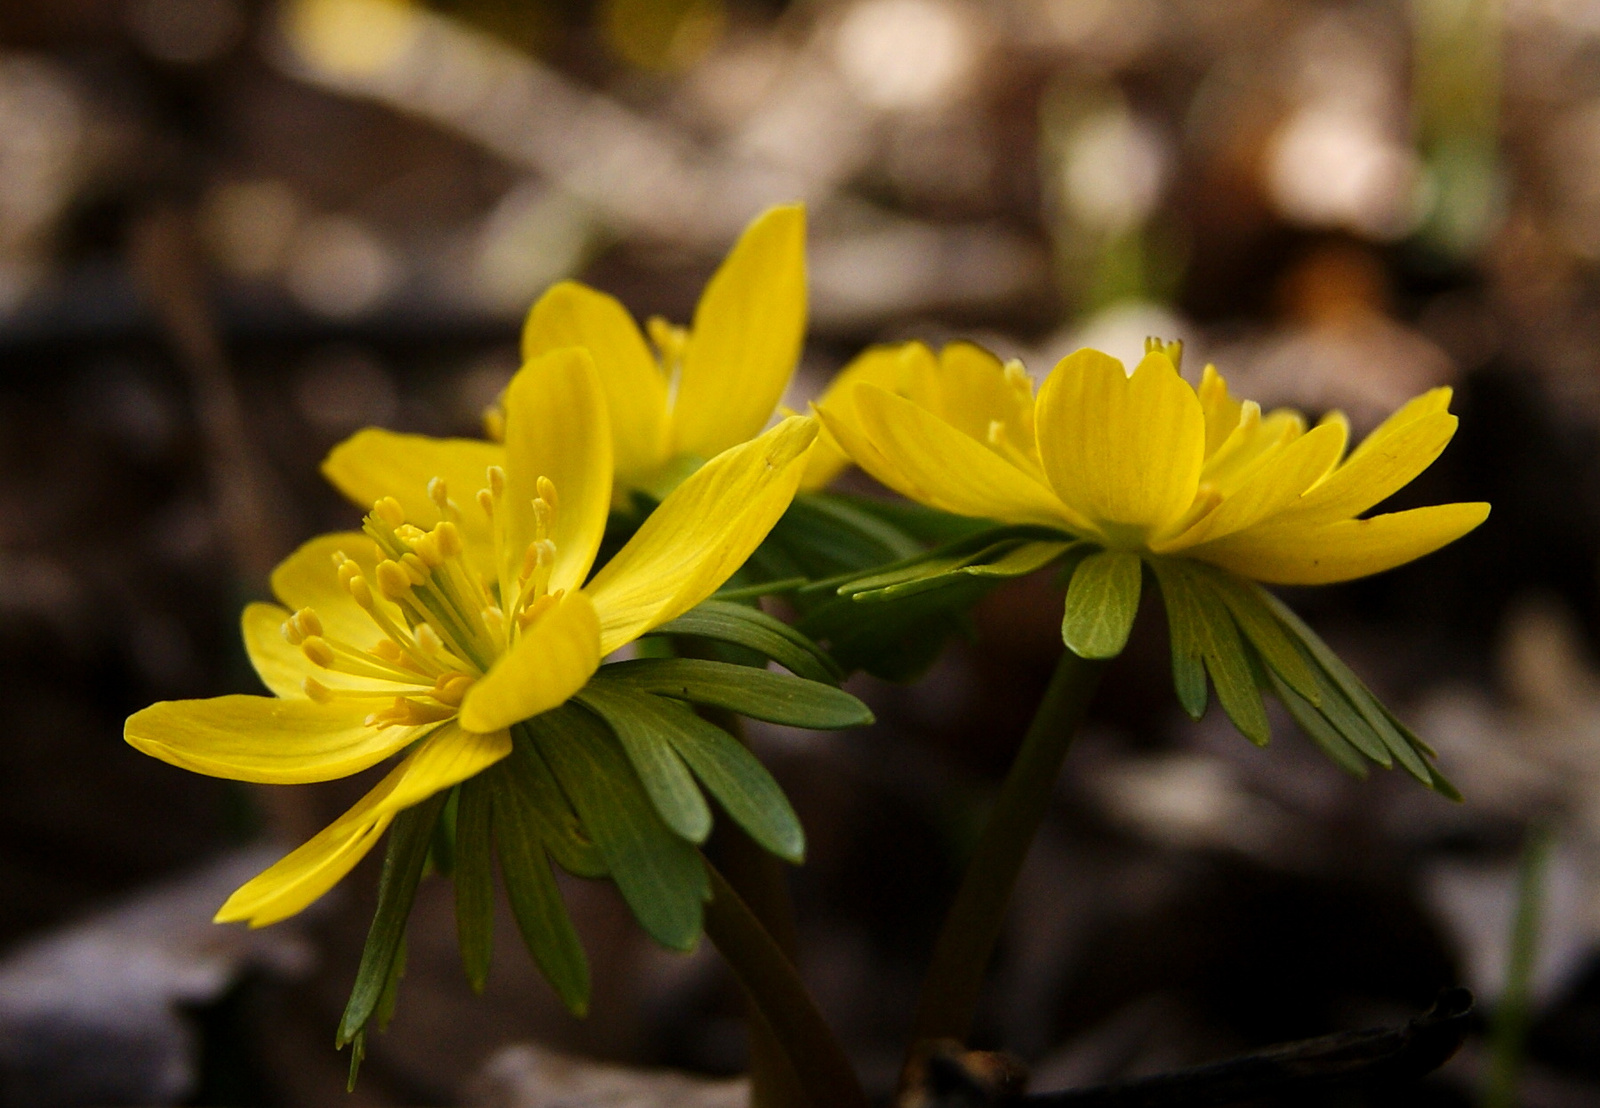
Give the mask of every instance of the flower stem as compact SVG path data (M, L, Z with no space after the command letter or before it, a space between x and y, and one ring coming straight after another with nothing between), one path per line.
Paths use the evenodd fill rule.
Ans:
M786 1054L812 1108L868 1108L868 1101L840 1044L819 1013L793 965L725 878L707 863L714 896L706 908L705 931L735 973L760 1012L774 1038Z
M964 1040L970 1031L984 974L1004 920L1018 874L1045 813L1071 739L1082 722L1105 663L1083 659L1065 649L998 796L964 874L957 896L943 924L914 1018L908 1062L931 1040L946 1038Z

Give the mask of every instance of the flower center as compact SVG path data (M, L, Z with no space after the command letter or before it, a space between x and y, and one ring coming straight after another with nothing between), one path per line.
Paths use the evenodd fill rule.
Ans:
M474 569L460 525L461 511L441 478L431 480L427 492L438 508L441 521L427 531L407 521L403 506L392 496L376 501L362 528L373 541L380 558L370 576L342 551L333 557L339 582L382 634L371 647L359 647L326 633L315 610L303 607L282 624L283 636L317 667L339 677L324 681L308 675L302 683L307 696L320 702L358 698L390 700L390 706L366 716L369 726L419 726L453 718L468 690L535 620L558 601L564 591L548 589L556 548L551 536L558 504L554 483L540 476L532 505L534 537L517 559L506 557L505 473L498 467L489 467L488 487L477 492L476 504L490 522L498 576L492 579Z

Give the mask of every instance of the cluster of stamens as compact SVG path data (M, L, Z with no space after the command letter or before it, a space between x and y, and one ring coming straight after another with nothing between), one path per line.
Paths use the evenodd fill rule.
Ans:
M358 562L340 550L333 559L340 584L383 634L373 646L363 648L326 634L320 617L310 607L297 610L282 624L283 637L317 667L332 673L384 683L380 688L333 687L313 676L304 677L302 689L309 698L322 703L349 698L391 700L390 705L365 717L369 727L421 726L453 718L469 688L502 653L563 594L548 587L556 549L551 537L558 503L554 483L540 476L532 506L535 533L517 565L501 555L508 541L503 506L507 479L500 467L489 467L488 487L479 491L475 501L490 521L498 577L486 576L469 564L460 526L461 512L441 478L431 480L427 489L441 519L430 531L408 522L401 504L391 496L376 501L362 528L373 541L379 558L369 577Z

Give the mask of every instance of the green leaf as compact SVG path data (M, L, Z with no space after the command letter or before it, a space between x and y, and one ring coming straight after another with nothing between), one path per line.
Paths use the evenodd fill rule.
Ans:
M800 823L781 788L755 756L732 736L677 702L648 694L620 689L606 693L607 700L627 700L632 713L678 753L728 813L761 846L787 861L798 863L804 858L805 840Z
M1340 767L1358 778L1366 778L1368 774L1367 764L1360 754L1326 718L1316 706L1304 698L1275 671L1269 668L1267 675L1275 694L1301 728L1326 755Z
M494 912L494 893L491 831L493 811L492 786L481 774L461 783L457 805L455 845L456 866L453 875L458 938L465 973L473 990L481 994L485 987L492 957Z
M1063 642L1082 658L1097 659L1116 657L1124 649L1138 609L1141 590L1142 563L1138 555L1129 552L1106 550L1089 555L1078 564L1068 589L1062 626Z
M1203 659L1205 641L1200 608L1185 575L1173 562L1162 558L1152 558L1147 561L1156 575L1167 616L1171 651L1174 688L1181 707L1196 722L1204 716L1208 699L1208 684Z
M543 835L546 847L559 865L568 872L582 877L597 878L606 876L608 872L604 858L583 827L577 814L522 723L512 728L514 745L512 756L500 764L518 788L525 793L544 824Z
M665 736L659 714L652 710L657 698L613 684L594 682L576 695L577 701L604 720L619 740L658 813L675 833L695 844L704 842L712 827L712 813L684 763Z
M701 932L703 902L710 897L710 885L697 849L673 833L656 812L615 737L599 719L571 703L542 714L528 722L536 742L605 859L612 878L641 925L655 940L673 949L692 950Z
M850 694L826 684L752 668L701 659L637 659L602 666L590 683L613 683L636 690L724 708L749 717L775 723L818 729L837 729L872 724L871 710Z
M821 601L802 602L797 627L813 639L826 640L832 657L846 670L863 670L885 680L907 682L916 679L933 663L952 637L970 633L966 611L999 582L958 574L955 583L944 588L872 604L868 609L846 597L831 595Z
M539 969L568 1010L579 1016L587 1014L590 984L587 959L551 871L545 848L546 821L514 774L496 767L488 771L493 803L494 840L511 909L526 946Z
M1270 742L1270 726L1245 644L1224 601L1201 579L1191 576L1193 594L1198 602L1202 631L1205 637L1204 661L1222 707L1239 731L1253 743L1263 747Z
M1029 541L1017 544L1012 549L991 560L977 560L961 569L966 574L980 577L1011 578L1028 575L1042 569L1061 558L1075 543L1062 541Z
M336 1045L343 1047L362 1031L372 1018L388 985L426 859L435 826L447 798L443 791L398 814L391 824L385 860L380 878L377 907L369 931L352 991L337 1032Z
M697 636L748 648L778 663L799 677L836 685L842 675L837 665L810 639L790 626L753 607L713 599L704 602L682 616L656 629L652 634Z
M1191 571L1202 574L1216 593L1222 598L1243 633L1268 667L1279 675L1300 697L1316 706L1320 699L1320 693L1315 675L1294 639L1286 630L1263 598L1263 589L1253 582L1243 581L1227 571L1210 567L1196 566Z

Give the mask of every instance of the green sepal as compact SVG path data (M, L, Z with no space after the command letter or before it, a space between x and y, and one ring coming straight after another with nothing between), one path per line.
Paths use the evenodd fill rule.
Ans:
M614 735L599 718L571 703L536 716L526 725L605 860L611 876L639 923L659 943L677 950L692 950L701 932L704 902L711 894L703 861L693 845L673 833L655 810Z
M516 787L523 791L543 822L543 835L546 848L557 863L568 872L585 878L600 878L608 875L605 859L583 826L577 813L535 745L524 724L513 726L514 754L495 768L507 774Z
M1204 660L1219 702L1239 732L1258 746L1266 746L1271 741L1270 725L1260 693L1259 682L1244 640L1223 599L1201 577L1191 576L1202 617L1202 625L1207 639Z
M1107 659L1119 655L1125 646L1139 607L1143 569L1139 556L1130 552L1105 550L1093 553L1079 561L1072 575L1066 597L1061 634L1065 645L1079 656L1088 659Z
M712 814L692 776L664 732L662 720L654 705L667 703L647 693L639 693L618 683L593 682L574 698L605 721L621 744L658 814L676 834L696 844L703 843L712 828Z
M1206 638L1199 604L1175 563L1162 559L1151 559L1149 563L1156 577L1168 621L1174 686L1179 705L1196 722L1203 717L1208 703L1208 686L1204 660Z
M798 863L804 859L805 839L801 824L778 784L755 756L736 739L676 701L619 687L605 688L597 698L593 684L577 697L609 723L627 748L624 726L669 748L667 752L687 765L733 819L761 846L786 861Z
M1327 719L1313 704L1304 698L1275 671L1269 668L1266 674L1275 694L1298 725L1334 763L1357 778L1365 779L1369 774L1368 765L1360 753Z
M485 988L492 958L494 915L494 893L492 847L493 797L491 783L481 774L462 782L458 789L455 825L455 866L453 874L458 941L465 973L474 992L481 994Z
M726 709L756 719L786 725L818 729L839 729L872 724L872 712L854 696L830 685L758 669L708 660L679 658L675 659L639 659L604 665L591 680L591 686L613 684L636 690Z
M396 815L389 829L387 849L379 883L378 901L350 996L336 1034L336 1046L342 1048L364 1030L378 1010L386 991L390 990L397 957L438 818L446 802L446 793L440 792Z
M820 647L799 631L751 606L713 599L702 603L687 613L655 629L652 635L677 635L694 636L744 647L776 662L796 675L814 681L837 684L842 676L840 668Z
M512 913L529 954L566 1008L580 1018L588 1012L590 977L586 955L565 906L547 854L548 825L540 809L503 762L486 772L492 795L495 851L498 857Z

